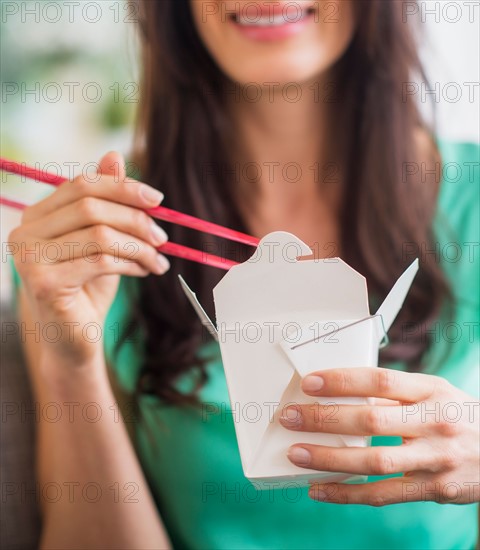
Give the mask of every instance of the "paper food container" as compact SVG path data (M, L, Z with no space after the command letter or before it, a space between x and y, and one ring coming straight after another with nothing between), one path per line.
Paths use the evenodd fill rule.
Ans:
M209 318L184 280L180 277L183 289L205 326L219 343L224 366L235 426L244 474L260 488L295 484L304 485L313 481L354 481L365 477L350 474L325 472L297 467L287 459L287 450L291 444L306 443L339 447L350 446L365 447L371 442L368 437L290 431L279 424L278 417L286 404L309 404L320 407L326 403L347 404L367 404L368 398L311 398L300 390L301 379L311 372L340 367L377 367L378 351L402 305L418 269L418 260L414 261L397 281L378 311L373 316L369 311L366 279L339 258L300 260L296 257L313 255L311 249L295 236L285 232L274 232L263 238L254 254L249 260L230 269L213 290L216 318L216 326Z

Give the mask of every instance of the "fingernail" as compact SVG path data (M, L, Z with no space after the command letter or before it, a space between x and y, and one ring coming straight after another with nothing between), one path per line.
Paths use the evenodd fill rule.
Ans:
M152 220L151 225L151 233L153 237L154 243L158 245L164 244L168 239L168 237L165 231Z
M324 491L316 489L312 487L312 488L309 489L308 493L309 497L315 500L319 501L323 501L327 500L327 495Z
M159 268L159 274L163 274L166 272L170 269L170 263L165 256L164 256L160 254L158 255L157 256L157 264Z
M315 393L319 391L323 388L324 384L324 379L317 375L309 375L303 379L302 384L302 390L308 393Z
M142 198L147 202L153 205L157 205L163 200L164 196L161 192L145 184L142 184L139 191Z
M306 466L310 464L311 460L311 455L309 451L304 448L295 446L290 448L288 451L287 456L294 464L301 466Z
M280 418L280 421L283 426L290 429L299 429L302 425L302 418L301 409L297 407L291 407L284 409Z

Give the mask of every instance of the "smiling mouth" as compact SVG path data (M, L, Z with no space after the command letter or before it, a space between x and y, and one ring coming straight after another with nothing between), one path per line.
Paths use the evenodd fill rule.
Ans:
M232 14L229 16L231 21L240 26L247 27L278 27L286 25L294 24L307 19L315 14L315 8L311 7L302 10L300 13L290 14L281 13L265 15L258 17L249 17L248 15L240 14Z

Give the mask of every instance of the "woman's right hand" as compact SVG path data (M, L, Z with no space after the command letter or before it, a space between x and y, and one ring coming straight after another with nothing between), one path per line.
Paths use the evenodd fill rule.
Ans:
M25 210L19 227L11 232L9 239L16 251L14 262L23 283L26 298L33 321L39 324L42 350L47 351L49 357L59 357L72 364L81 365L103 356L103 330L106 316L115 296L121 275L144 277L151 273L162 275L169 269L168 260L155 249L167 241L167 235L144 210L159 205L164 198L160 192L145 184L125 178L124 159L116 153L109 153L102 158L99 168L99 179L93 182L80 176L60 186L52 195Z

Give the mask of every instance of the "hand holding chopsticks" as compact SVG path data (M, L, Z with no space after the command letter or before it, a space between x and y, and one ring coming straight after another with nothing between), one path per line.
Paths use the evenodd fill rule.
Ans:
M258 246L259 239L243 233L169 209L161 205L147 210L148 214L155 218L233 241L252 246ZM158 248L162 253L226 270L230 269L236 262L174 243L167 242ZM38 170L10 160L0 158L0 170L23 176L41 182L56 186L66 182L66 178ZM0 204L23 210L26 206L22 203L0 196Z

